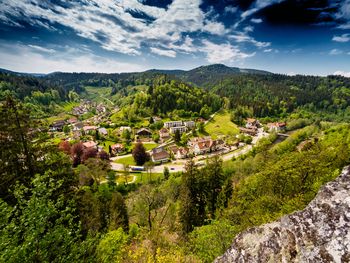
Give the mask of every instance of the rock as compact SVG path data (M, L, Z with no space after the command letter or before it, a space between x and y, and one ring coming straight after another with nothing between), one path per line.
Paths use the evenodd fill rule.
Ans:
M214 262L315 262L350 262L350 171L349 167L345 167L339 177L323 186L315 198L305 209L283 217L277 221L257 227L251 228L239 234L234 240L232 245L222 256L217 258Z

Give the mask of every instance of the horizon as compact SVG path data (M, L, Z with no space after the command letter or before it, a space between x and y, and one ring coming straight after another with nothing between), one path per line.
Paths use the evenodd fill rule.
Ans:
M194 0L189 3L183 0L172 0L160 1L150 0L108 1L97 0L86 2L77 0L66 3L60 0L54 1L24 1L20 3L12 0L4 0L0 7L0 67L11 71L35 74L47 74L55 72L72 72L109 73L142 72L152 69L169 70L188 70L205 65L218 64L234 67L263 70L278 74L327 76L336 74L350 77L350 0L341 0L336 3L325 1L310 3L306 1L297 2L289 0L209 1Z

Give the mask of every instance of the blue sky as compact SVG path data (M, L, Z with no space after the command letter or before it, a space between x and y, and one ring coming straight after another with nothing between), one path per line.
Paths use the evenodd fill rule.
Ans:
M16 71L46 73L55 71L78 72L122 72L141 71L153 68L168 69L190 69L198 66L216 63L221 63L231 66L268 70L277 73L326 75L335 73L350 76L350 0L289 1L285 0L161 0L73 0L69 1L55 0L0 0L0 67Z

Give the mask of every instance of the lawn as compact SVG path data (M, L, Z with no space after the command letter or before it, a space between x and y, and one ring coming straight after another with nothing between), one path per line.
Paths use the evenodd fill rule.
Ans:
M128 165L136 165L133 157L131 155L123 158L121 158L115 161L117 163Z
M238 128L230 119L230 115L227 111L223 110L215 114L214 118L205 125L205 132L215 138L221 135L234 135L239 133L239 129Z
M147 171L147 173L138 173L136 179L136 183L140 183L145 184L150 182L150 175ZM151 181L155 181L163 178L163 173L151 173Z
M120 174L118 176L117 174L117 178L116 180L118 184L122 184L125 183L125 176L126 175ZM128 175L126 176L127 178L127 183L133 182L132 181L134 177L134 175Z
M154 148L158 146L158 144L156 143L143 143L144 148L145 146L146 151L152 150ZM134 142L133 145L135 144Z
M107 140L100 142L100 144L98 145L103 146L103 148L108 154L109 150L109 146L112 145L116 144L115 142Z
M50 124L58 120L63 120L68 119L72 117L73 116L65 113L61 113L55 116L48 117L47 120Z

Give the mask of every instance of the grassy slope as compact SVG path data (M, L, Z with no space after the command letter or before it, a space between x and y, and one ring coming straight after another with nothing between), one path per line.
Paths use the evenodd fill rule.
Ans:
M239 129L238 129L237 125L236 125L230 121L230 115L227 111L223 110L215 114L214 118L205 125L205 132L214 137L216 137L222 135L234 135L239 133Z

